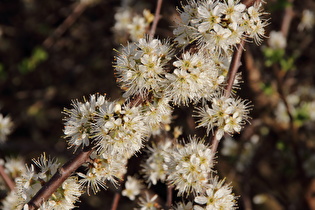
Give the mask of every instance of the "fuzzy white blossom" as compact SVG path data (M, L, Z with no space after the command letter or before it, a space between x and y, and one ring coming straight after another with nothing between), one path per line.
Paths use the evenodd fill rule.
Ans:
M1 113L0 116L0 143L4 143L7 139L7 137L10 133L11 134L13 126L13 123L10 117L8 116L4 117Z
M3 210L11 210L22 209L23 205L22 206L23 200L24 199L21 199L16 190L12 190L14 191L10 191L8 195L2 200L2 205L0 207Z
M170 153L171 151L172 142L168 140L164 142L160 142L157 144L153 144L152 147L148 147L147 150L148 158L141 164L142 168L142 172L147 182L151 183L156 186L158 180L163 182L166 180L167 170L168 168L166 163L166 159L169 155L169 151Z
M146 33L148 30L150 24L153 20L154 19L154 15L148 10L143 10L143 14L141 15L139 14L135 11L130 6L127 6L123 7L119 7L114 17L115 21L115 24L113 28L113 31L115 34L116 41L119 43L124 43L129 39L132 41L137 41L142 38L144 38Z
M161 133L162 128L170 124L172 119L172 114L173 110L170 104L169 105L170 99L166 97L161 97L163 98L153 98L151 102L147 101L143 106L145 121L146 121L149 128L150 133L153 135L157 135Z
M278 31L271 31L269 35L268 44L272 49L285 49L285 48L287 44L287 43L286 39L281 31L277 32Z
M5 172L9 175L14 179L18 177L19 177L26 172L25 163L21 156L20 158L20 156L13 158L12 156L11 158L7 157L5 159L4 166Z
M298 26L298 30L301 31L306 30L310 30L314 27L315 23L315 20L314 11L311 11L306 9L306 10L303 11L301 21Z
M128 175L127 180L125 183L125 188L122 192L122 195L127 197L131 200L135 200L136 196L138 196L143 188L144 187L141 182L142 181L134 177L129 176Z
M112 102L106 101L100 108L96 118L96 122L93 126L95 142L96 142L98 152L110 155L114 155L117 154L131 156L135 153L139 151L143 146L143 141L147 140L148 134L148 129L147 124L144 117L141 112L141 106L130 107L126 105L122 105L118 102Z

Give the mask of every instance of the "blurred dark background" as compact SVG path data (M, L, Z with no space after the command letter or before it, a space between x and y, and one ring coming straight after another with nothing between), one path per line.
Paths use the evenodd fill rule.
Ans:
M67 145L63 137L63 108L71 108L71 100L82 99L94 93L106 94L108 98L115 99L121 97L121 91L116 84L112 65L114 61L114 48L118 48L119 44L114 42L115 38L112 30L116 8L120 6L120 0L101 0L96 4L79 8L79 1L59 0L0 0L0 112L5 115L10 115L14 123L14 131L6 143L0 145L0 157L22 155L27 163L44 152L64 163L72 154L72 150L67 150ZM289 127L276 122L274 111L281 100L277 91L275 75L272 68L264 67L265 59L261 49L250 42L242 60L243 79L241 96L253 101L252 122L241 134L233 136L239 143L239 155L246 152L246 144L259 135L259 143L255 147L254 152L242 172L237 171L236 167L239 157L226 157L219 155L217 166L222 179L226 175L228 181L232 181L237 195L241 195L239 201L240 209L245 209L247 201L251 203L256 195L262 195L270 201L264 205L253 205L255 209L289 209L291 201L293 209L307 209L303 193L310 188L313 177L301 176L297 162L301 165L311 157L315 150L314 122L299 125L297 129L298 137L292 137ZM314 2L310 0L293 2L295 15L291 24L287 51L288 55L298 54L293 71L285 73L281 85L286 95L292 93L302 84L311 90L314 86L315 71L314 58L315 54L314 37L314 29L307 32L296 32L303 9L314 8ZM176 6L180 5L177 0L169 1L164 0L162 8L162 18L156 33L161 38L170 36L174 22L173 17L176 13ZM270 14L270 24L267 29L267 33L272 30L280 30L288 1L282 0L268 1L267 10ZM91 197L83 196L79 209L109 209L114 192L110 190ZM59 36L52 35L71 16L73 21L64 28L64 32ZM291 143L291 138L299 143L295 144L302 159L297 161ZM120 209L131 209L131 202L126 198L122 198ZM143 3L153 14L156 1L147 0ZM181 115L187 117L191 112L193 107L176 110ZM255 69L246 65L249 61L246 53L254 58ZM131 168L140 160L132 160L130 164ZM162 185L158 192L166 192ZM221 142L219 149L224 148Z

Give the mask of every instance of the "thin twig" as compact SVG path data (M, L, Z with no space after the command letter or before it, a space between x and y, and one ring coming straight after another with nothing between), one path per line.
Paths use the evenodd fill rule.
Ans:
M149 39L153 39L153 38L155 34L158 22L159 21L161 16L160 15L161 8L163 0L158 0L157 3L155 14L155 15L150 31L149 35Z
M171 209L172 205L173 196L173 192L174 186L172 185L168 185L167 188L167 196L166 207L167 209Z
M88 147L87 147L73 158L66 163L60 168L57 171L53 176L36 194L32 199L28 202L29 210L34 210L39 208L43 202L45 202L57 189L66 179L70 176L83 164L89 160L89 157L93 150L92 145Z
M0 177L2 177L5 183L11 191L14 190L15 186L15 183L13 181L8 175L5 171L3 166L0 163Z
M78 3L75 7L72 13L65 19L61 25L60 24L56 30L48 37L44 40L43 45L44 47L49 48L51 47L56 39L61 37L69 27L71 27L73 24L80 16L85 10L87 8L87 4L82 3Z
M120 198L121 198L121 193L120 192L116 192L114 196L114 199L112 203L111 210L116 210L118 206Z
M282 22L281 27L281 31L285 38L286 37L288 36L288 34L292 20L292 19L294 15L293 7L292 6L293 0L290 0L288 1L289 5L285 8L285 12Z

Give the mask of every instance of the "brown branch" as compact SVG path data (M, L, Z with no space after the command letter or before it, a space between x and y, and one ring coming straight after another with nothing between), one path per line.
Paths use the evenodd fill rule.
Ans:
M44 47L49 48L51 47L56 39L61 37L69 27L71 27L74 23L86 9L88 5L83 3L78 3L75 7L73 11L64 21L61 25L59 25L57 29L48 37L44 40L43 45Z
M111 210L116 210L118 206L119 201L121 197L121 193L120 192L116 192L114 198L111 208Z
M153 21L149 35L149 39L153 39L153 38L155 34L158 22L159 21L161 16L160 15L161 8L163 0L158 0L157 3L154 19Z
M70 160L66 163L60 168L57 171L53 176L36 194L32 199L28 202L29 210L34 210L39 208L42 204L44 202L53 194L62 183L78 169L81 165L89 160L89 157L93 150L92 146L84 148L85 149L78 154L72 159Z
M167 209L171 209L172 205L173 195L172 197L174 186L172 185L168 185L167 188L167 196L166 207Z
M15 183L14 182L8 175L5 171L3 166L0 163L0 177L2 177L5 183L11 191L14 190L15 186Z
M228 75L228 80L227 85L225 89L224 95L225 97L229 97L231 93L232 87L234 83L235 78L239 67L240 67L241 63L240 61L244 47L245 41L245 39L242 39L241 43L237 44L237 45L234 51L231 63L229 68ZM211 146L212 154L215 155L216 153L219 142L219 141L216 137L217 130L216 130L213 135L211 141Z

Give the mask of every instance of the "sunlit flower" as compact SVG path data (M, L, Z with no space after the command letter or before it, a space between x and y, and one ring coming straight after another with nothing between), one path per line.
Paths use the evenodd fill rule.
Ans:
M216 133L216 137L219 141L223 136L225 132L231 135L235 133L239 133L242 127L248 119L249 109L249 103L245 100L238 99L221 96L222 97L213 98L211 107L207 106L197 109L195 116L200 118L198 121L198 127L206 127L208 135L212 131L214 127L217 127L218 129Z
M205 208L199 206L195 206L194 210L199 210L203 209L210 210L218 209L223 210L232 210L237 208L236 205L236 197L232 192L231 186L227 184L224 184L225 180L224 179L219 181L219 180L218 176L214 176L216 177L210 179L210 183L207 190L206 191L206 195L202 195L195 197L194 201L199 204L204 205L205 205Z

